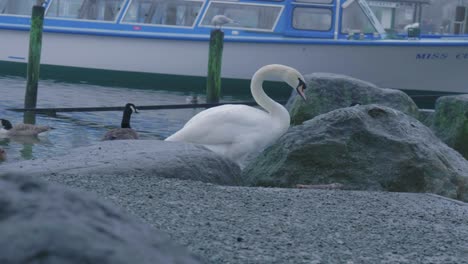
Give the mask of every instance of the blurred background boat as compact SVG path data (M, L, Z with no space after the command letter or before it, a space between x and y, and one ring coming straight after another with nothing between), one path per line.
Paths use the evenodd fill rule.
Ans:
M215 15L224 15L237 22L223 25L225 36L222 70L223 94L248 94L249 81L254 72L263 65L277 63L289 65L305 74L315 72L329 72L348 75L371 82L381 87L398 89L413 93L447 94L467 92L468 75L467 0L457 0L255 0L222 1L206 0L49 0L42 3L46 8L41 63L41 78L116 86L181 90L198 92L204 89L207 70L209 37L214 26L210 22ZM25 76L26 68L31 8L37 0L0 0L0 73Z

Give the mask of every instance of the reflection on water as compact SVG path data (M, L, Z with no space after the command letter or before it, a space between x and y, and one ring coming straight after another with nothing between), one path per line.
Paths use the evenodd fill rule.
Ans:
M70 149L83 146L87 146L99 141L108 129L119 127L121 122L122 112L110 111L106 112L85 112L59 113L54 117L40 115L36 116L36 124L54 127L47 136L0 138L0 145L7 153L7 161L1 164L28 159L45 158L63 154ZM155 90L139 90L135 89L106 87L83 84L75 84L59 83L51 81L40 81L39 86L37 107L89 107L112 106L124 106L128 101L137 105L186 104L188 99L193 95L188 88L186 93ZM180 110L140 110L138 114L132 115L131 126L138 131L141 139L163 139L182 127L188 119L203 109L182 109ZM26 82L24 78L0 76L0 118L9 119L13 124L23 122L22 113L5 110L9 108L22 108L24 103L24 97ZM225 101L245 100L247 98L240 98L224 97ZM205 95L197 94L199 104L205 102Z
M33 144L25 143L24 142L23 147L20 152L22 157L25 159L32 159L33 157L32 152L33 148Z

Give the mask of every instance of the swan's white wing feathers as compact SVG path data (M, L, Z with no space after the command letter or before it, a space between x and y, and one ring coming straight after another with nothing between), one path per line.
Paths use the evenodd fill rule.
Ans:
M271 125L267 123L269 115L264 111L244 105L224 105L205 110L201 112L188 121L182 129L166 139L169 141L182 141L203 144L215 145L220 144L231 144L236 141L236 137L247 134L251 131L256 131L259 126L265 127Z
M190 119L184 126L184 127L189 125L195 122L202 122L207 121L211 123L215 120L229 122L255 123L258 116L263 116L268 114L265 111L252 107L245 105L226 104L221 106L213 107L205 110L199 113ZM250 116L254 114L256 116ZM250 115L245 115L248 113ZM254 119L250 118L253 117Z

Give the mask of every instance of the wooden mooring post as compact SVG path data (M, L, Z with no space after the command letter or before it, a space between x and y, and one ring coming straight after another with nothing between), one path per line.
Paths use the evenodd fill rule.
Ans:
M207 79L206 94L206 103L218 103L219 101L221 90L221 74L222 56L223 50L224 32L220 29L215 29L211 31L210 38L209 54L208 69Z
M35 108L37 101L38 85L40 66L40 62L42 42L42 36L44 16L45 8L41 5L35 5L32 9L31 21L30 34L29 51L27 71L27 81L24 105L25 108ZM32 112L24 112L24 123L31 124L35 124L35 112L31 111Z

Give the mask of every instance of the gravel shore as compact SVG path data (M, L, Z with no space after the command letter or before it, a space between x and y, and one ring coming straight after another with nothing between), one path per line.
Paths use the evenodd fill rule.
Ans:
M130 212L155 228L168 234L175 243L182 245L208 263L260 263L348 263L453 263L459 264L468 263L468 204L431 194L396 193L332 190L291 189L223 186L189 180L161 178L149 173L150 168L141 167L125 170L129 166L120 161L82 162L75 156L63 156L51 161L36 160L4 165L0 169L19 172L80 189L90 191ZM97 157L83 154L81 159ZM136 157L142 158L142 153L135 153Z
M157 229L164 231L177 243L184 246L210 263L459 263L468 263L468 206L463 203L427 194L385 193L325 190L312 190L234 187L226 187L191 181L133 176L116 178L111 176L85 175L63 179L58 174L47 179L94 192L122 207Z

